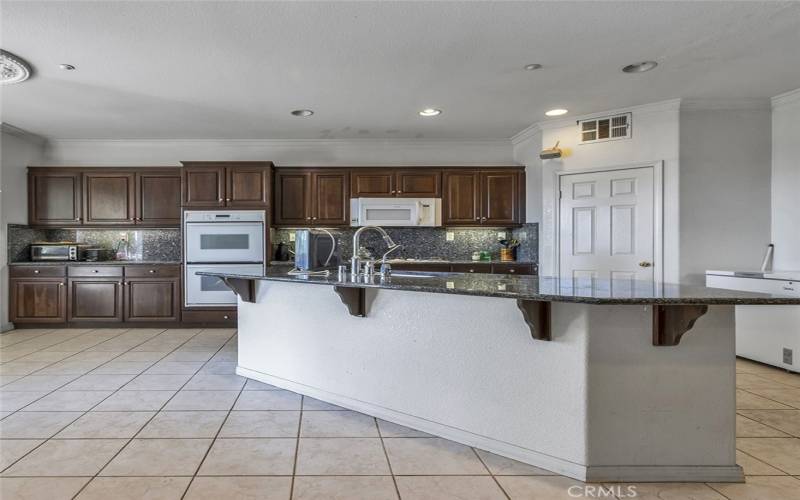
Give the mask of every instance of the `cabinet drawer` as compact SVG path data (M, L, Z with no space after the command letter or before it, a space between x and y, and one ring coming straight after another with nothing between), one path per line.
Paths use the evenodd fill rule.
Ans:
M202 311L184 310L181 317L183 323L204 323L227 324L236 325L238 316L236 310L206 310Z
M528 275L534 275L533 266L530 264L514 264L510 263L508 264L493 264L492 268L492 272L496 274L505 274Z
M451 268L452 272L469 273L491 273L491 264L485 263L476 263L474 264L452 264Z
M123 274L123 266L68 266L68 273L70 277L121 277Z
M66 276L66 266L38 266L33 265L29 266L10 266L10 278L21 277L61 277Z
M134 266L125 266L124 269L125 276L131 278L149 278L180 277L180 265L136 265Z

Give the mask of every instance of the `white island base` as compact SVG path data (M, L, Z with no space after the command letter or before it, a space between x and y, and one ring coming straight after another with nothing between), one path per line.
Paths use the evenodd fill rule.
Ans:
M514 299L478 296L379 289L366 289L366 317L351 316L332 286L271 281L255 282L255 303L239 301L237 374L585 481L743 481L743 474L735 459L735 391L734 306L713 304L676 346L653 346L651 306L552 302L552 341L534 340Z

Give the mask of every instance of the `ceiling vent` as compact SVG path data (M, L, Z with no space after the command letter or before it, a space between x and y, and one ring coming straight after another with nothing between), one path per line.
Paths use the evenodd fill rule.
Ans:
M630 112L616 115L583 120L579 120L578 123L580 134L580 143L585 144L630 138L632 127L632 116Z

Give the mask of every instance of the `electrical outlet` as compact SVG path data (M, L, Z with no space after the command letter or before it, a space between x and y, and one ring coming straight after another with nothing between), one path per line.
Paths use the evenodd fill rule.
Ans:
M497 241L506 239L506 233L504 232L498 232L497 235Z
M455 287L455 283L451 281L447 281L446 284L446 288L449 289L454 289Z
M295 242L295 232L290 232L289 235L289 241L291 242Z
M455 237L455 233L451 231L447 231L446 234L446 241L454 241Z
M793 350L788 348L783 348L783 363L791 365L793 364Z

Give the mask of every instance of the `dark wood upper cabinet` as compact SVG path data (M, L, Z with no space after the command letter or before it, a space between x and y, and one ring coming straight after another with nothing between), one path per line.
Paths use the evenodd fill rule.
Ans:
M180 278L126 278L124 286L124 321L131 322L178 321L180 317Z
M395 193L395 176L393 170L385 169L362 169L356 168L351 170L350 176L351 182L350 192L352 198L369 197L392 197Z
M10 292L9 311L10 321L17 323L62 323L67 321L67 305L66 278L51 278L47 279L37 278L28 279L24 278L11 278L10 283Z
M100 225L131 225L135 223L135 174L126 172L93 172L83 172L83 179L84 223Z
M466 226L483 225L506 226L524 223L524 170L520 168L498 169L445 170L443 177L443 225L459 225Z
M350 171L351 180L350 196L354 198L365 197L411 197L430 198L441 197L441 180L442 174L439 169L418 168L397 170L393 168L373 169L363 169L355 168Z
M105 322L119 322L123 320L123 285L122 278L70 278L67 300L68 321Z
M215 208L219 207L242 208L268 208L270 204L270 183L272 162L264 161L217 162L190 161L192 162L182 162L184 166L182 170L183 182L183 193L182 206L187 207L196 207Z
M226 190L226 206L231 207L269 207L269 185L270 169L262 166L236 166L226 168L227 175Z
M312 225L339 226L348 224L349 203L348 188L348 171L323 171L312 173Z
M30 225L50 225L65 226L82 224L82 199L81 172L65 169L36 169L28 172L28 217Z
M443 211L443 225L471 225L480 224L480 172L473 170L455 170L444 172L443 177L444 182Z
M349 225L349 171L341 169L320 169L287 168L275 170L275 194L274 221L276 225L319 226L342 226Z
M483 224L503 225L519 223L520 204L519 197L519 171L491 171L481 173L482 214L481 219Z
M182 173L183 196L182 203L183 207L221 207L225 205L225 185L226 183L224 167L200 167L184 166Z
M441 181L442 175L441 171L424 168L417 169L400 170L396 172L395 176L396 180L396 195L402 197L436 198L441 197Z
M136 174L136 224L155 226L179 226L181 218L181 177L178 169L168 170L157 170L145 171Z
M311 172L294 169L283 171L276 171L275 178L275 192L274 223L281 225L309 225L311 221Z

